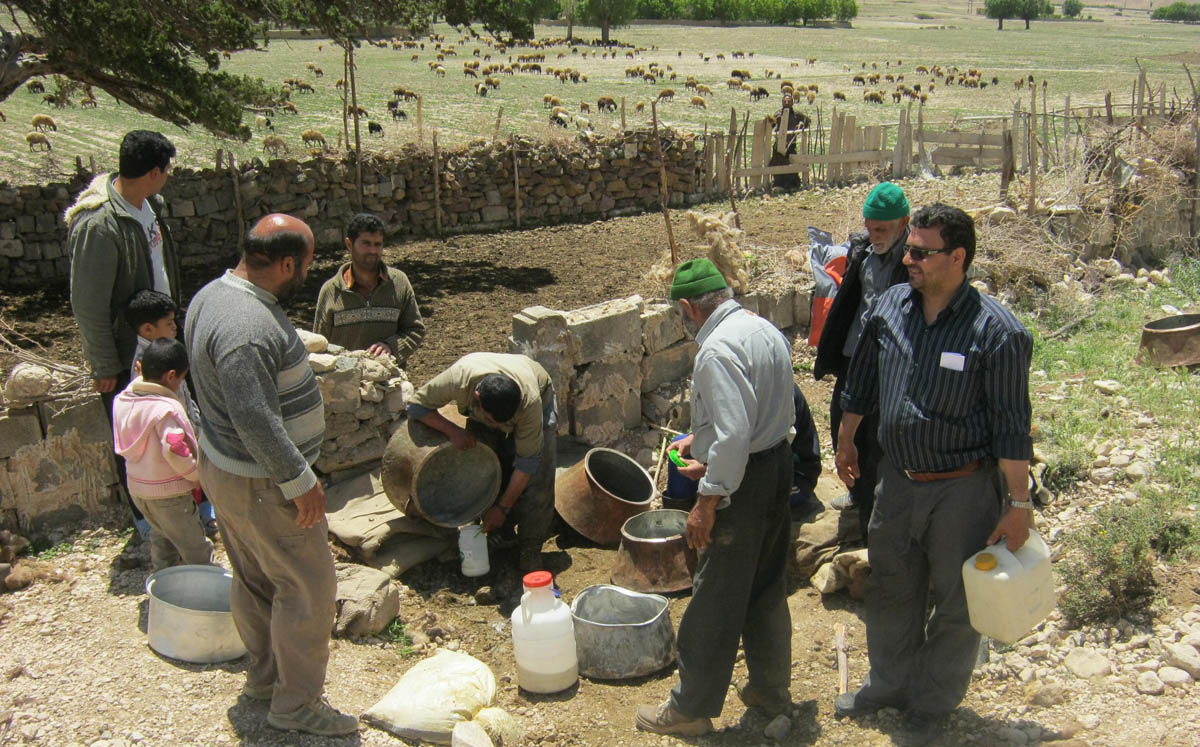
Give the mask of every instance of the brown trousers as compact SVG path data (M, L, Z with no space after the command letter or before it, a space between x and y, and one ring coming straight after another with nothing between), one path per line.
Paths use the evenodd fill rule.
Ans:
M271 712L287 713L322 697L329 654L329 642L335 614L336 574L327 539L328 525L324 519L309 530L296 526L297 510L270 479L240 477L216 467L201 455L200 470L202 484L214 507L234 577L230 603L236 627L251 656L246 683L257 688L274 685Z
M202 565L211 563L213 545L206 535L193 496L189 493L181 495L163 498L145 498L130 496L133 502L153 529L150 536L152 572L181 564Z

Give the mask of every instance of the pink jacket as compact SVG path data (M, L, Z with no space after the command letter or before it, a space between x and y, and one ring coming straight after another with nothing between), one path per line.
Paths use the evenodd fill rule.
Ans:
M113 435L115 452L125 458L128 489L132 495L147 499L171 497L189 493L198 481L196 436L182 403L170 389L138 377L113 400Z

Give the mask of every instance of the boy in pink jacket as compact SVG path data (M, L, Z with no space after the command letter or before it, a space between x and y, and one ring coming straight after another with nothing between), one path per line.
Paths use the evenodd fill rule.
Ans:
M198 486L196 435L178 393L188 369L187 349L177 339L161 338L149 344L136 367L141 375L115 398L113 408L114 450L125 459L127 484L132 500L151 525L151 559L153 572L178 564L210 564L213 545L205 535L193 495Z

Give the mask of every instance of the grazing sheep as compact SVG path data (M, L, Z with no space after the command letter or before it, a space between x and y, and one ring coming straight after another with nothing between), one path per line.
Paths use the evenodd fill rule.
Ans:
M553 112L549 118L549 122L553 125L564 128L568 126L570 119L570 115L564 115L559 112Z
M445 77L446 73L445 68L441 65L437 65L434 69L434 73L439 77Z
M740 88L743 82L738 78L732 77L726 81L727 88L731 89Z
M703 96L712 96L714 95L711 89L707 85L699 84L695 89L697 93Z
M29 132L26 136L27 143L29 144L30 151L33 151L35 145L43 145L45 146L44 150L51 151L52 149L51 145L47 137L42 132Z
M673 89L666 88L668 89L663 89L658 93L657 99L661 101L666 100L673 100L675 93Z
M843 101L847 101L846 96L844 92L840 91L835 91L833 94L833 98L836 102L838 100Z
M574 119L577 128L583 130L591 130L592 128L591 124L589 119L577 115Z
M372 121L368 121L368 135L378 135L380 138L384 137L384 132L382 124Z
M807 103L811 105L815 103L816 94L813 90L809 90L806 95Z
M473 67L464 66L463 72L465 76L469 76L477 79L477 72Z
M48 115L39 114L33 116L31 123L34 130L41 132L50 130L57 131L57 126L53 118Z
M706 100L701 96L694 96L691 98L690 105L693 107L701 109L706 109Z
M27 91L32 94L41 93L45 92L44 84L40 81L31 81L26 86Z
M360 117L365 117L369 116L367 110L361 106L357 107L352 106L348 108L348 113L352 115L356 113Z
M597 110L604 111L615 112L617 109L617 102L611 97L599 97L597 100Z
M591 113L590 106L588 102L580 102L580 113Z
M0 111L0 122L6 122L7 118L3 112L4 111Z
M764 98L768 98L770 94L768 90L762 87L756 87L750 93L750 99L753 101L757 101Z
M301 137L303 143L306 147L315 144L320 144L322 151L326 146L326 142L324 136L318 131L309 129L302 132Z
M634 109L635 113L643 113L645 108L645 102L640 101L635 104Z
M489 88L484 82L479 82L475 84L475 91L476 95L482 97L486 97L488 92Z
M555 97L551 94L548 93L543 95L543 108L549 109L553 106L552 101Z
M316 67L318 68L313 68L312 72L316 78L321 78L324 74L322 68Z
M495 77L487 77L484 82L487 85L494 89L498 89L500 86L500 80Z
M263 115L257 115L255 118L255 128L260 130L265 129L274 130L271 120L267 117Z
M81 108L98 108L98 102L94 95L86 96L80 101Z
M268 135L262 139L262 145L264 152L277 156L282 152L288 154L288 147L284 138L278 135Z
M852 79L852 83L858 85L866 85L866 78L862 75L855 75Z
M285 101L281 106L282 111L290 113L294 115L298 115L298 111L294 104L289 101Z
M391 114L394 121L399 120L407 120L407 116L406 112L402 110L397 108L392 110Z
M299 93L314 93L315 91L312 85L306 82L301 81L295 86L295 90Z

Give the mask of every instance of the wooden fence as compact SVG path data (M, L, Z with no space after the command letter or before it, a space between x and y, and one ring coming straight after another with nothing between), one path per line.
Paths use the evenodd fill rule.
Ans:
M1073 104L1068 94L1059 109L1049 110L1047 87L1029 86L1028 99L1018 102L1009 116L960 117L948 122L925 122L923 103L902 108L896 123L860 126L853 115L833 109L826 124L824 113L819 107L811 127L787 132L769 118L751 122L745 114L739 127L737 112L731 110L729 131L724 133L706 133L701 139L701 185L712 194L742 193L771 186L775 175L796 174L802 187L841 183L865 177L896 178L953 167L1001 170L1003 189L1014 173L1024 173L1034 182L1038 171L1076 167L1096 157L1097 147L1111 147L1111 132L1134 127L1145 133L1190 112L1193 118L1197 102L1168 97L1166 85L1151 86L1143 70L1132 88L1128 102L1114 102L1110 92L1103 103ZM770 163L777 153L787 153L787 162L775 166Z

